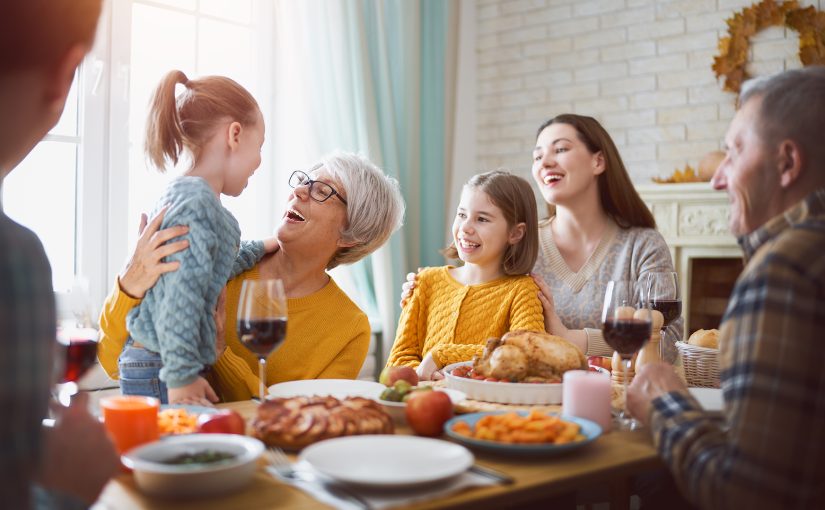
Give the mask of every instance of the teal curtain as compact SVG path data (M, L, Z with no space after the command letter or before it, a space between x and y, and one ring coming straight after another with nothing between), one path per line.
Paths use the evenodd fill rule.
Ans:
M448 142L451 138L450 133L452 112L448 105L447 94L451 89L447 78L448 50L450 46L447 36L450 24L457 25L451 17L450 9L456 2L437 0L422 0L420 5L422 23L421 28L420 119L419 123L421 164L418 189L426 191L426 199L418 199L418 206L420 231L419 240L419 266L444 265L444 259L438 251L444 247L445 233L445 211L449 197L445 196L448 188Z
M420 266L444 264L438 250L444 246L448 140L450 114L447 99L452 84L447 83L445 68L451 48L448 37L448 26L455 26L453 2L432 0L282 0L275 14L289 17L288 23L298 23L305 66L311 76L278 76L276 63L276 79L299 79L311 100L306 103L312 126L311 132L321 153L342 150L362 153L399 181L407 204L405 224L400 233L393 235L387 245L364 261L350 267L367 313L383 327L385 356L391 346L400 309L397 304L405 274Z

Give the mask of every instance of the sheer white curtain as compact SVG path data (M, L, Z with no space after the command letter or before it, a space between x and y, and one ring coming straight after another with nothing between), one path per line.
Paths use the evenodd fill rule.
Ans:
M450 171L456 42L450 31L458 14L456 3L437 0L280 0L275 4L276 40L274 73L276 169L301 168L325 153L338 149L362 153L399 181L408 206L404 229L368 259L347 269L361 296L352 296L382 329L384 358L391 347L400 310L397 303L404 274L423 264L443 264L438 252L445 239L445 212Z
M360 153L372 160L388 173L397 177L398 163L385 155L379 140L377 116L367 62L368 56L359 17L354 11L357 7L356 2L333 0L311 0L298 2L282 0L275 3L276 30L275 79L275 145L283 150L276 150L276 168L285 169L303 168L323 154L339 149ZM389 269L392 265L390 250L384 247L371 257L376 293L374 300L367 295L353 292L357 286L348 283L350 275L339 270L335 276L368 314L377 315L385 339L392 338L395 328L395 304L397 300L392 294L391 279L399 277ZM372 302L377 303L377 309L369 310ZM363 264L358 270L365 271L370 269ZM402 260L398 267L406 267ZM396 244L401 244L396 233Z

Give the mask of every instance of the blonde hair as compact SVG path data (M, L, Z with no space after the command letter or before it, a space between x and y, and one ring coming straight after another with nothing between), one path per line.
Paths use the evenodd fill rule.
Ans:
M326 266L331 269L341 264L350 264L360 260L374 251L386 242L392 233L402 227L405 205L397 180L389 176L367 159L353 153L337 153L323 159L321 166L327 170L334 179L340 182L346 197L347 224L341 231L342 241L353 246L338 249Z
M256 101L246 89L233 80L222 76L207 76L190 81L182 71L174 70L166 74L154 91L147 123L145 141L145 155L159 171L164 171L169 163L176 166L183 151L188 150L191 154L193 162L197 161L201 148L212 135L218 123L226 119L239 122L243 125L254 125L260 110ZM178 84L183 84L186 90L176 97L175 89Z
M474 188L486 193L493 204L501 210L510 229L519 223L524 223L526 227L524 235L520 241L507 247L502 263L503 272L508 275L521 275L529 273L535 264L538 254L538 215L536 203L530 183L526 180L505 170L497 170L475 175L465 184L465 188ZM459 258L457 249L454 242L441 252L446 257L453 259Z

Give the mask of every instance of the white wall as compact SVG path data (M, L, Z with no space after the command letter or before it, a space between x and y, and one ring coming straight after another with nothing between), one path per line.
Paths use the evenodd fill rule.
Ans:
M734 94L723 92L711 69L719 38L728 31L724 20L756 0L478 0L469 3L475 7L476 135L476 168L456 167L456 180L462 182L475 173L505 166L529 178L530 156L538 126L549 117L568 112L591 115L601 121L617 144L634 181L640 184L657 175L666 175L688 163L694 166L705 153L722 147L725 130L734 113ZM799 66L797 33L777 26L759 33L751 41L750 70L757 75ZM825 8L825 0L800 0L800 4Z

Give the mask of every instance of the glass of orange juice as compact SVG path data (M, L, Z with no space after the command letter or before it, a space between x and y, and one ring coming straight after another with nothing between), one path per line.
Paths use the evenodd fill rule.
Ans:
M134 447L159 439L158 420L158 414L160 403L158 399L151 397L117 395L101 399L100 404L105 426L119 453L124 453Z

